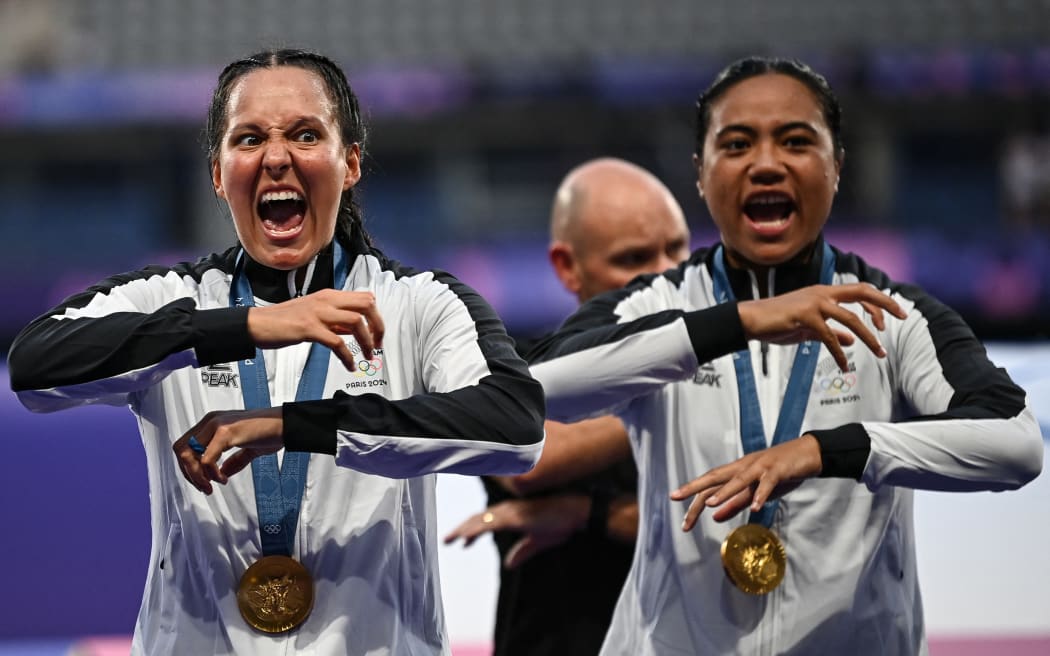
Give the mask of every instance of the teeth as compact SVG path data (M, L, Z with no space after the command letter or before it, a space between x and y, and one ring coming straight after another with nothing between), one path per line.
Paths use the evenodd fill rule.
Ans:
M297 191L285 190L284 191L265 192L261 198L261 202L289 201L287 200L303 201L302 197Z
M790 202L789 198L783 195L764 195L751 198L747 203L751 204L770 205L779 203Z

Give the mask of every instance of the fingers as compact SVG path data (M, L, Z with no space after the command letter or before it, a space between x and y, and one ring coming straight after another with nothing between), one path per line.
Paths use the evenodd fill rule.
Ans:
M466 520L446 535L444 539L445 544L449 544L458 539L464 539L464 547L469 547L481 535L499 530L502 525L497 522L494 510L497 506L492 506L481 513L477 513Z
M828 317L835 320L850 330L852 334L859 338L877 357L885 357L886 353L875 334L866 326L860 316L838 305L834 305L826 311ZM848 345L852 343L852 336L850 341Z
M246 449L242 449L230 455L221 465L220 469L223 479L221 482L225 483L229 477L241 471L250 464L257 457L262 454Z
M686 512L682 527L684 531L692 530L705 508L718 508L711 517L716 521L725 521L749 507L755 513L768 501L781 496L794 489L805 479L819 475L822 469L820 446L815 437L807 435L746 455L738 460L710 471L672 493L671 499L683 500L691 494L696 494Z
M352 335L360 348L361 354L367 361L374 358L375 350L382 347L385 326L374 295L370 292L355 292L327 289L265 308L253 307L248 312L248 331L259 348L275 348L305 342L313 342L325 345L334 352L349 370L355 369L355 356L343 341L342 335Z
M748 487L738 492L729 498L713 513L712 518L717 522L724 522L739 514L743 510L748 508L752 501L753 497L752 488Z
M324 343L337 357L348 371L356 371L355 356L349 346L343 340L340 336L333 333L330 339Z
M731 466L737 463L717 468L692 481L672 492L670 496L672 500L681 501L695 495L687 510L682 526L683 531L689 531L694 527L700 515L707 506L710 497L716 494L726 481L732 478Z
M172 447L176 460L185 479L198 490L207 495L212 494L212 486L200 464L199 455L190 445L190 441L199 429L199 425L193 428L174 443ZM200 437L196 441L200 444Z
M228 483L228 476L240 471L257 456L277 452L283 445L283 421L280 408L267 408L259 410L210 412L202 420L173 443L172 448L184 477L196 488L207 495L212 492L212 481L224 484ZM241 447L221 467L219 462L224 452L235 447Z

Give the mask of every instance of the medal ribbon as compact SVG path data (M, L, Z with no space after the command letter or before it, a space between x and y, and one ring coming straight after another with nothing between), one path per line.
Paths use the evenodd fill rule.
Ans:
M798 437L809 396L821 342L810 340L799 343L770 446ZM746 348L732 354L736 375L740 409L741 441L745 455L766 448L765 434L751 359L750 350ZM720 244L714 255L712 270L713 285L716 301L720 304L736 300L727 276L724 258L724 249ZM766 502L760 510L750 514L749 522L761 524L767 528L771 526L779 501L775 499ZM829 245L825 241L823 248L820 283L827 285L833 282L835 257Z
M291 554L309 462L309 453L287 451L279 468L276 453L255 458L251 464L260 531L262 549L264 556ZM271 407L265 362L261 349L257 348L254 359L238 361L245 410ZM311 346L295 397L296 401L321 399L323 393L331 350L315 342ZM231 291L230 306L254 307L254 297L247 277L244 273L244 250L239 253ZM333 241L334 289L343 289L347 276L347 262L345 254L337 241Z

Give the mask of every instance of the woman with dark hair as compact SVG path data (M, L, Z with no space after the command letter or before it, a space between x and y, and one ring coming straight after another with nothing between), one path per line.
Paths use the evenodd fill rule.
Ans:
M209 112L206 138L214 188L230 209L240 244L192 263L152 267L112 277L67 300L30 324L17 338L8 357L12 386L27 407L44 412L89 403L128 404L137 417L148 463L153 537L149 574L132 646L134 654L448 654L437 571L434 473L505 474L525 472L537 461L542 443L543 397L496 315L478 295L445 272L412 270L390 260L371 245L353 200L365 135L356 100L341 70L323 55L280 49L234 62L221 73ZM230 476L250 465L253 475Z
M1017 489L1039 474L1043 453L1041 434L1021 389L989 361L981 343L954 312L914 286L895 282L854 255L834 248L822 238L843 166L839 105L825 80L798 61L752 58L733 63L699 98L695 164L700 192L720 233L721 243L697 251L676 270L636 280L622 291L593 299L530 355L532 372L545 386L549 418L566 421L614 408L626 424L639 468L640 527L636 555L601 653L646 656L677 654L922 654L926 647L913 544L912 489L959 491Z

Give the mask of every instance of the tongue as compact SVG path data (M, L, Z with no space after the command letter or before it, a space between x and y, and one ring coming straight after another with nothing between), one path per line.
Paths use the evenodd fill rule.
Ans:
M756 222L771 221L776 221L787 217L791 210L791 204L788 202L778 202L776 203L757 203L749 204L746 208L746 212L749 218Z
M266 228L275 230L289 230L298 226L303 220L303 213L301 205L298 201L278 201L263 203L260 209L260 215Z

